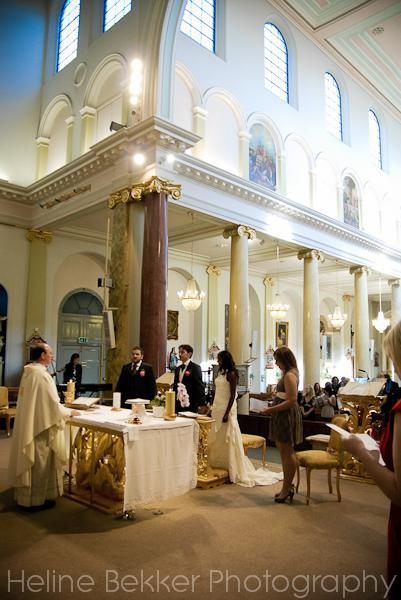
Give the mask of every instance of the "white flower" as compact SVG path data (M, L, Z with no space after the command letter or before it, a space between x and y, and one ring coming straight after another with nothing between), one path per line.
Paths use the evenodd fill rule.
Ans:
M178 383L177 386L177 399L180 403L182 408L189 407L190 405L189 398L186 387L183 383Z

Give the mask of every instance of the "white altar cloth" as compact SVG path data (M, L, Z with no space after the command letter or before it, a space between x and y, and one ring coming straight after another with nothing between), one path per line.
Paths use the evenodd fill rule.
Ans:
M193 419L178 418L173 421L168 421L148 415L139 426L124 422L132 414L130 410L112 411L110 407L101 406L95 410L83 413L78 417L73 418L74 425L79 426L88 425L122 433L124 441L126 468L126 475L123 510L132 510L141 505L181 495L197 486L197 456L199 429L197 422Z

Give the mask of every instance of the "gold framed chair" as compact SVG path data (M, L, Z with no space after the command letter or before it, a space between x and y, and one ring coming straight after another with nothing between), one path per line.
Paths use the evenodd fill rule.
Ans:
M0 418L6 418L6 433L9 438L11 431L11 419L15 419L16 409L14 408L9 408L8 397L8 388L4 386L0 386Z
M296 492L298 492L300 480L300 465L306 469L307 487L307 491L306 504L308 505L310 501L311 479L311 473L313 469L328 470L328 481L329 493L332 494L333 492L331 477L332 468L336 470L336 489L338 502L341 502L340 481L340 476L343 465L343 454L341 450L341 436L333 430L331 430L329 442L326 450L310 450L298 452L296 454L298 460L297 473ZM345 429L348 418L341 415L333 418L331 422Z
M245 454L246 456L249 448L262 448L262 466L265 467L266 465L266 439L262 436L242 433L241 436Z

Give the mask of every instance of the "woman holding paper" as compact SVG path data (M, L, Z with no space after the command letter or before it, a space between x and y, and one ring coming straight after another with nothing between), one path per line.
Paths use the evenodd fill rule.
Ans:
M218 355L219 372L215 380L216 391L212 408L212 416L214 420L209 438L209 456L211 467L223 468L228 470L231 482L250 487L257 485L270 485L279 482L280 475L263 468L256 470L244 452L241 434L237 419L237 394L238 372L231 354L227 351L221 351Z
M293 446L303 441L302 417L297 400L299 377L296 359L292 351L287 346L279 346L274 353L274 358L283 375L277 385L275 398L271 406L261 411L261 414L271 414L272 417L270 435L279 450L282 462L284 475L282 490L275 497L275 502L284 503L288 498L291 503L294 495L294 487L292 483L296 469L297 461Z
M383 466L379 463L380 453L367 450L357 435L352 435L348 438L343 440L343 448L360 459L369 473L386 496L391 500L391 504L388 528L388 583L391 587L388 597L394 599L401 597L401 399L391 409L389 421L383 433L380 444L380 449L385 465ZM401 321L393 327L384 339L384 349L393 362L397 375L401 378Z

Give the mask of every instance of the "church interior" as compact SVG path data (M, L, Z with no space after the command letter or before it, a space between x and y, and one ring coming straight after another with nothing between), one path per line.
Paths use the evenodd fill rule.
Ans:
M383 347L384 332L401 320L401 2L392 0L15 0L0 3L1 60L0 235L0 384L15 395L32 345L40 338L52 346L55 355L52 371L60 371L73 352L81 356L83 384L115 384L133 346L140 345L158 377L169 371L169 360L180 344L190 344L209 384L217 351L227 348L247 378L238 408L241 429L263 436L266 422L252 415L252 396L277 383L279 373L272 358L274 348L289 345L298 362L301 388L338 377L365 383L388 375L398 381ZM141 507L135 520L118 521L63 497L52 514L22 515L15 511L6 475L10 447L4 420L0 418L0 515L7 542L1 558L0 587L9 598L23 598L35 591L9 579L30 575L50 576L40 596L71 597L68 582L55 594L61 572L73 575L74 596L84 596L77 579L87 573L87 597L126 596L136 590L144 597L177 597L183 590L195 598L251 595L258 598L385 598L387 500L374 483L347 478L341 482L342 500L327 492L326 472L313 473L311 502L305 505L305 475L292 506L275 507L271 500L278 487L249 489L227 484ZM121 582L123 575L139 576L140 571L154 577L150 585ZM267 461L280 471L278 452L268 445ZM182 589L170 577L200 577ZM157 571L171 579L156 588ZM259 450L251 450L249 457L259 464ZM273 578L267 591L266 568Z

